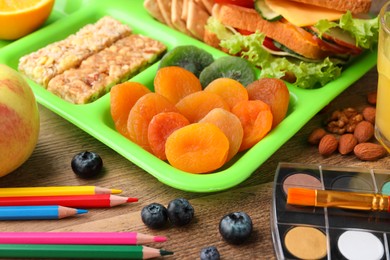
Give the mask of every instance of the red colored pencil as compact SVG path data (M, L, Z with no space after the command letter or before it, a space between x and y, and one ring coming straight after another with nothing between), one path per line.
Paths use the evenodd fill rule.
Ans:
M93 195L80 195L58 196L36 196L14 197L0 197L0 206L23 206L46 205L59 205L68 207L87 208L96 208L111 207L123 204L130 202L135 202L139 200L136 198L132 198L115 195L107 194L97 194Z

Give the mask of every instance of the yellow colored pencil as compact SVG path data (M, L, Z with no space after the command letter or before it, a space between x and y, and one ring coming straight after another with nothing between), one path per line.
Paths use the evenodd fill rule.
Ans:
M116 189L110 189L94 186L49 186L47 187L24 187L4 188L0 188L0 197L9 197L32 196L54 196L75 195L82 195L105 194L118 194L123 191Z

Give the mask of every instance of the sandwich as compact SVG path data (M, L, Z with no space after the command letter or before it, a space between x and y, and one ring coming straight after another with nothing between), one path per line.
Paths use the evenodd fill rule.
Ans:
M369 13L371 0L353 0L349 1L335 0L272 0L243 0L239 2L251 3L245 6L238 6L236 0L216 0L206 25L203 41L232 55L239 55L247 59L261 69L260 77L273 77L282 78L302 88L316 88L324 85L340 76L343 66L365 51L374 49L377 43L379 26L378 17L370 17ZM248 7L252 3L254 7Z

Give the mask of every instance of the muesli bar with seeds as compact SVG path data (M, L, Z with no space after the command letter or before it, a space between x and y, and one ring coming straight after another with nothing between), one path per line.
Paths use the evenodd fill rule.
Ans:
M93 24L86 25L77 32L60 41L48 45L34 52L20 58L18 67L19 71L26 75L30 79L46 88L50 79L68 69L78 67L83 60L92 55L109 46L116 41L133 33L130 27L109 16L105 16Z
M78 68L68 70L50 80L47 89L56 95L69 102L76 104L85 104L93 101L105 94L110 90L113 85L125 81L154 62L166 51L166 47L163 43L145 36L136 34L134 34L119 40L109 47L85 59Z

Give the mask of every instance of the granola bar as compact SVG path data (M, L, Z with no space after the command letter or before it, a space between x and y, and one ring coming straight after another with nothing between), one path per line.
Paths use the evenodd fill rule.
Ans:
M166 46L160 42L142 35L133 34L120 40L119 40L109 47L85 59L78 68L68 70L50 80L47 89L67 101L77 104L83 104L91 102L108 92L113 85L126 80L158 59L166 50Z
M88 24L75 33L60 41L48 45L36 51L20 58L18 70L24 74L29 78L42 86L46 87L50 79L66 70L79 66L82 61L91 55L109 46L116 41L131 34L132 30L129 26L123 24L111 17L105 16L93 24Z

